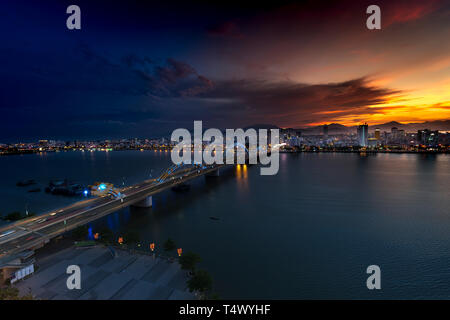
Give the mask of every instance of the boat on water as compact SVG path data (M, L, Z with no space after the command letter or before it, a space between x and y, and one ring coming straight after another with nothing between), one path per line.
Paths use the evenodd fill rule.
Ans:
M213 216L208 217L212 220L220 220L220 218Z
M45 188L45 191L54 195L75 196L82 195L84 190L84 188L80 185L76 183L72 183L70 182L66 179L62 180L54 180L50 181L48 187Z

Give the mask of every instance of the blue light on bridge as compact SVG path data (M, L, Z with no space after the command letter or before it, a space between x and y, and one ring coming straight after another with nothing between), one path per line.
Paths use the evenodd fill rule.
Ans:
M86 196L88 195L88 190L84 190L83 194Z
M92 227L89 227L88 232L88 239L90 240L94 240L94 236L93 234Z
M106 188L106 184L103 183L99 185L98 188L100 190L105 190Z

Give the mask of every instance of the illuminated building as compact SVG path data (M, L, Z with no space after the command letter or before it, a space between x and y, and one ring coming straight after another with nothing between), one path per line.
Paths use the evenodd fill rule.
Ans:
M374 135L375 139L380 140L381 138L381 133L379 128L376 128L375 131Z
M359 146L365 147L368 146L368 124L366 123L362 125L360 125L358 126L357 131Z
M438 143L439 131L431 131L427 129L423 130L419 130L417 135L417 139L418 143L428 146L436 146Z

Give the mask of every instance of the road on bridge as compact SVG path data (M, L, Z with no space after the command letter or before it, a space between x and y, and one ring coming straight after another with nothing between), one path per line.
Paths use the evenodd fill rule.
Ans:
M42 246L52 238L80 226L109 214L118 210L136 203L148 197L163 191L176 185L212 172L226 165L219 165L199 166L197 165L177 171L175 170L170 170L161 175L158 179L147 180L132 186L127 187L120 189L122 197L118 198L112 198L105 196L84 200L62 208L37 216L21 220L15 223L0 228L0 265L15 257L13 256L25 250Z

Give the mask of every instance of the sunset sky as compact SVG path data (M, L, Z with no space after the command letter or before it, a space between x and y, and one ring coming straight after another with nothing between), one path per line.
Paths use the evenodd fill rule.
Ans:
M193 120L204 120L204 127L241 127L261 123L297 128L333 122L350 125L366 122L370 125L392 121L413 122L450 119L450 1L429 0L389 1L334 1L274 2L270 5L234 5L230 2L173 2L140 4L136 1L45 1L17 1L3 0L0 5L3 15L0 22L2 77L0 108L0 139L112 137L145 137L167 133L178 127L191 128ZM79 4L82 15L82 30L71 31L66 28L66 7L71 4ZM366 7L375 3L381 7L381 30L367 30L366 25Z

